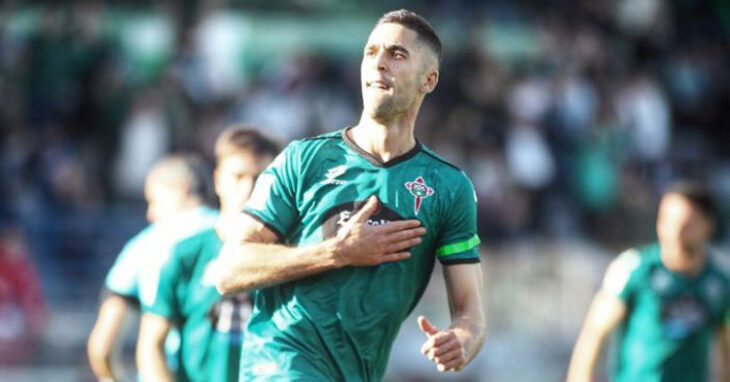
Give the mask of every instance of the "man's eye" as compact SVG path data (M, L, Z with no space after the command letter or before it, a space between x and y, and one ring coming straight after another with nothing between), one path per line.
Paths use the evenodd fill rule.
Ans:
M405 59L406 57L407 56L403 53L399 52L396 52L393 54L394 58L399 59Z

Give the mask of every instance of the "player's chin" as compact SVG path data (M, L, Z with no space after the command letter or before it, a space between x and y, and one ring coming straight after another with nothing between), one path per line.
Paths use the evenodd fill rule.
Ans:
M392 114L392 108L388 102L373 102L370 107L366 109L368 114L372 119L376 120L385 119Z

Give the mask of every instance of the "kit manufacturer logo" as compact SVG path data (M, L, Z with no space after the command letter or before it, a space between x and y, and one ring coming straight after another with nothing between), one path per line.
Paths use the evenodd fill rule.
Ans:
M325 175L325 180L321 181L321 184L325 185L329 184L342 185L349 183L347 181L336 179L338 177L344 174L347 169L347 165L341 165L329 169Z

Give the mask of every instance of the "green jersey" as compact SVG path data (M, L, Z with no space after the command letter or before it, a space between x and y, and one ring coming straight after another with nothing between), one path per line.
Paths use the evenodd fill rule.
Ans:
M197 233L212 228L218 218L218 211L204 206L200 206L178 213L173 216L151 224L131 239L124 247L106 276L105 283L106 288L116 294L124 297L141 306L149 305L155 300L158 287L160 269L169 258L176 244L185 239ZM165 348L169 369L178 369L179 333L175 330L171 330L167 337Z
M176 246L170 258L161 269L157 296L153 304L143 306L145 312L154 314L170 319L181 331L181 340L177 381L238 381L243 328L251 310L251 304L246 293L231 297L221 298L215 287L214 262L223 244L213 227L182 241Z
M604 292L617 297L627 304L627 317L619 333L617 361L612 380L618 381L667 382L703 382L709 380L708 365L708 355L713 334L719 328L730 305L730 291L727 277L710 258L703 272L692 279L664 267L660 257L660 245L654 244L643 248L624 252L609 266L603 288Z
M280 242L295 246L313 244L334 236L339 228L373 194L380 200L379 209L367 222L372 225L407 219L418 219L427 231L419 245L410 249L412 256L406 260L369 267L346 267L256 291L253 312L246 331L241 370L241 381L338 381L379 381L384 373L392 344L401 324L419 300L426 286L437 258L445 265L478 262L478 238L476 234L476 207L473 186L464 173L418 143L412 150L384 164L360 148L341 131L291 143L259 177L253 193L244 210L279 235Z

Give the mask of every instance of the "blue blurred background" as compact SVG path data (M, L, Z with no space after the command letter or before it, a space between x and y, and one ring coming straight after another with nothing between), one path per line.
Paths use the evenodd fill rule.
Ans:
M145 225L142 189L145 173L158 158L175 151L197 151L212 160L213 141L228 123L252 122L283 142L356 124L360 110L359 60L372 23L386 11L406 6L430 19L444 40L445 54L438 90L428 97L417 122L417 138L465 170L475 184L479 200L479 227L486 278L490 331L482 354L461 374L440 376L417 351L423 339L413 318L406 321L391 358L388 381L557 381L563 378L570 351L590 299L609 260L622 248L653 240L655 205L661 188L681 175L706 181L718 200L722 217L730 214L730 2L720 0L435 0L374 0L370 2L325 0L173 0L167 1L75 1L41 2L5 1L0 6L0 321L0 381L92 381L85 357L85 342L95 316L103 277L125 241ZM439 268L417 312L433 316L437 324L448 325L448 309ZM130 367L133 339L124 348ZM720 237L717 247L724 250L729 244Z

